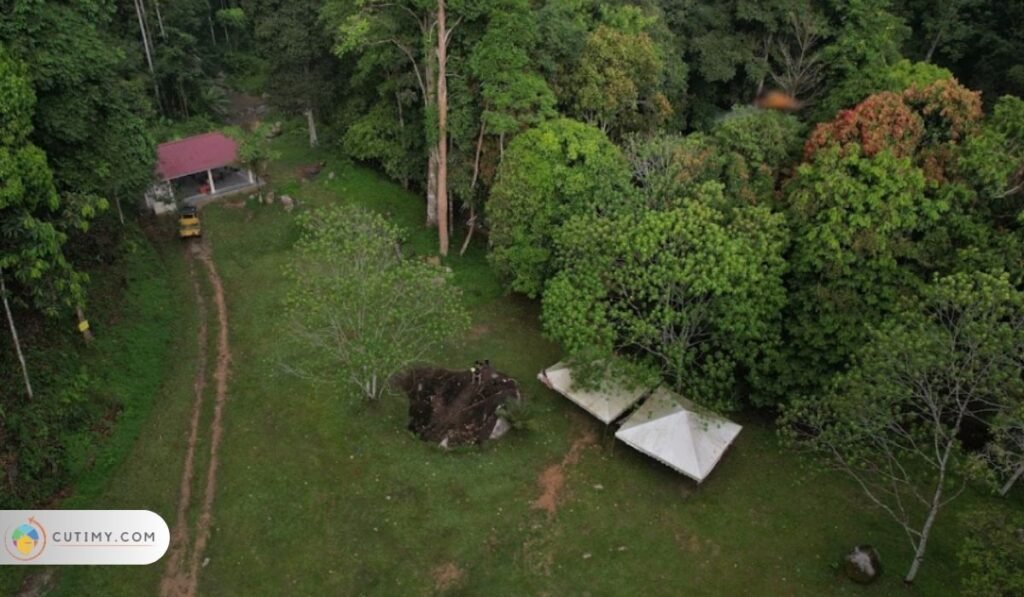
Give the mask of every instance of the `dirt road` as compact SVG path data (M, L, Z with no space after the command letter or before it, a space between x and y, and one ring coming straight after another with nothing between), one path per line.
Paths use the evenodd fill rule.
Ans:
M193 597L197 594L198 580L210 532L219 458L219 450L223 433L223 417L226 404L231 358L229 339L228 316L223 285L212 259L209 245L204 241L191 243L188 253L189 270L195 293L199 321L197 369L193 387L194 395L188 440L179 492L179 501L165 571L160 583L160 595L167 597ZM202 430L200 424L207 384L207 348L209 333L207 300L202 290L197 265L201 265L212 291L212 300L216 311L218 331L216 349L216 364L213 375L215 386L213 416L208 429ZM197 448L200 436L205 431L209 438L209 461L201 503L193 504L193 489ZM199 514L194 525L190 525L188 513L191 506L199 507Z

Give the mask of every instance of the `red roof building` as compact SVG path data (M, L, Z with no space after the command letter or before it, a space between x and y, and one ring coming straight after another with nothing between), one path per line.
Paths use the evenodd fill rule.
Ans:
M209 171L236 163L238 159L238 142L219 132L211 132L161 144L157 148L158 158L156 172L162 180L167 181L197 173Z

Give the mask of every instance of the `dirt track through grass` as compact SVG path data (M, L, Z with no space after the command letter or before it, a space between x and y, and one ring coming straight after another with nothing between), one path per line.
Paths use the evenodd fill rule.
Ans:
M218 454L223 434L223 418L227 397L227 385L231 361L227 309L222 282L211 257L209 245L204 242L192 244L189 254L189 270L195 292L198 318L200 322L197 338L199 348L194 386L194 400L191 414L189 437L180 486L179 500L167 564L160 586L160 595L192 597L197 594L199 573L210 531L219 459ZM206 300L203 294L195 265L196 259L203 264L213 295L213 302L216 309L218 325L217 356L214 378L216 385L213 418L209 426L210 453L201 511L193 532L189 534L188 511L192 501L192 487L195 468L195 455L200 433L200 421L207 381L206 377L208 329ZM191 559L187 566L185 561L191 546ZM190 546L190 536L195 540Z

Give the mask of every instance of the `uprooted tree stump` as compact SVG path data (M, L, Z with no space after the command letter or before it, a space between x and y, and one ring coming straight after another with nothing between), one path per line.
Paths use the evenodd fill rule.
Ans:
M464 372L432 367L419 367L408 370L398 377L395 384L409 396L409 429L425 441L434 442L445 448L469 444L479 444L490 439L501 438L510 428L510 424L499 412L500 407L510 401L522 401L517 382L488 364Z

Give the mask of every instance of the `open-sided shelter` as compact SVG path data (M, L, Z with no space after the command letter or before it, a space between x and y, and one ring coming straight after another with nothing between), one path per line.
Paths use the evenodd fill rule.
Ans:
M607 381L599 390L585 390L574 387L571 370L565 363L560 362L538 373L538 379L548 387L564 396L581 407L606 424L613 422L644 396L645 390L631 390Z
M697 406L684 398L660 387L624 421L615 436L626 444L676 470L700 483L709 475L741 430L741 426L718 415Z

